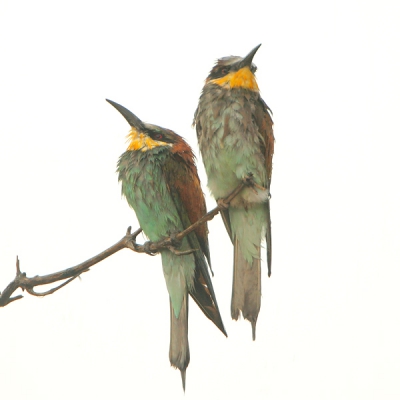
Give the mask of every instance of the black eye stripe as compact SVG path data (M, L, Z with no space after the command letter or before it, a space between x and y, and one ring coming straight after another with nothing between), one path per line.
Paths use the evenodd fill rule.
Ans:
M164 135L161 133L156 131L150 130L146 130L145 133L151 138L155 140L160 140L164 138Z
M147 136L154 140L159 141L161 141L167 143L174 143L174 142L173 138L170 137L167 132L165 133L158 131L150 130L146 130L145 132Z
M226 66L215 67L211 72L210 75L209 75L211 79L215 79L220 78L226 75L230 72L230 67Z
M150 132L149 135L152 139L159 140L163 138L163 135L161 133L157 132Z
M222 65L218 64L214 66L214 67L210 72L210 73L207 79L210 80L222 78L232 72L238 71L240 68L240 60L237 62L232 63L234 64ZM253 64L251 64L250 69L253 74L257 71L257 67Z

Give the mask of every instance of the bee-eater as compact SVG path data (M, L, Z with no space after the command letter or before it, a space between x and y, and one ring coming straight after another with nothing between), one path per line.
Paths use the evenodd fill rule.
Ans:
M122 187L122 193L135 212L141 227L148 238L154 242L175 234L183 230L195 222L206 213L206 206L195 164L192 150L182 137L170 130L143 122L131 112L122 106L110 100L106 100L111 104L123 115L131 127L128 137L128 149L121 156L118 162L117 170ZM167 249L160 250L164 275L170 299L170 345L169 356L171 365L181 371L183 389L185 389L186 369L190 361L188 338L188 295L189 293L206 316L226 335L208 270L210 259L207 225L203 224L183 239L180 250L195 250L191 253L180 255Z
M234 247L234 264L231 315L233 319L237 320L241 312L244 318L251 322L253 338L255 341L255 329L261 301L261 240L266 237L267 253L268 277L271 273L271 245L270 190L274 144L273 125L270 110L261 97L255 76L256 66L251 62L260 45L243 58L235 56L225 57L218 60L206 79L195 115L193 123L196 127L199 145L208 178L208 186L212 194L217 200L222 199L235 189L244 178L252 177L253 185L242 190L221 214Z

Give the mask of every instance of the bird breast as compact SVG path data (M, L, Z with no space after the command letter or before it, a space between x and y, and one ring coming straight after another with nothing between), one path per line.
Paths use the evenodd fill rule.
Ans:
M246 175L252 174L256 183L265 188L267 180L265 156L263 150L265 146L264 140L255 121L254 115L255 111L255 103L258 99L259 94L241 89L226 90L216 85L210 85L209 89L206 86L201 97L196 117L196 121L200 149L208 177L208 185L214 197L219 198L225 197L234 190ZM235 201L249 204L263 202L268 198L268 192L251 188L247 188L237 197Z

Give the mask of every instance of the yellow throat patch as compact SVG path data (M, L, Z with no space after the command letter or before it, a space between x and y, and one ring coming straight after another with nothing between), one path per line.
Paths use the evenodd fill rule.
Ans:
M224 88L241 88L248 89L254 91L259 91L255 76L247 66L237 71L228 73L228 74L220 78L210 80L210 82L218 85Z
M136 129L132 127L131 130L127 136L128 146L128 150L139 151L145 152L159 146L170 146L173 144L160 141L156 141L151 138L143 133L139 133Z

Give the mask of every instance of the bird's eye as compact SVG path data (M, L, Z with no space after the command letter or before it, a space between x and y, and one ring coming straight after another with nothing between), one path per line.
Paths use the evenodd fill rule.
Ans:
M160 133L158 133L155 135L155 139L157 140L161 140L163 137L164 136Z
M221 69L221 73L224 75L226 75L229 71L229 69L225 67Z

